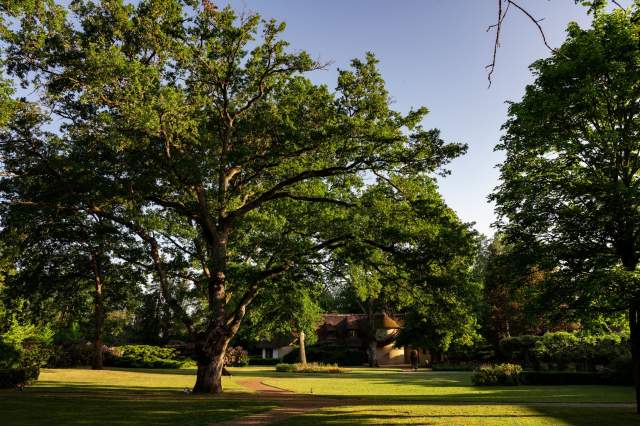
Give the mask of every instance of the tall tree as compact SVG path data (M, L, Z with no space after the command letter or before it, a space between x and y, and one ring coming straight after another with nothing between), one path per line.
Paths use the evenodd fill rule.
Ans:
M63 131L72 151L80 149L88 155L86 173L95 186L84 191L102 195L83 204L82 210L110 221L145 244L165 301L189 331L195 342L198 371L194 392L222 392L221 377L225 351L259 289L268 290L280 276L313 258L324 258L330 250L354 239L359 231L350 225L349 214L368 173L429 174L439 169L452 158L464 152L464 145L443 143L437 132L424 130L418 125L427 111L423 107L404 115L390 109L389 97L372 55L352 62L352 69L340 71L336 91L313 84L301 74L321 67L305 53L288 53L286 43L278 38L285 25L253 15L239 17L229 8L219 10L206 1L200 9L194 0L144 0L134 6L117 1L94 3L76 1L67 15L61 12L53 25L26 20L9 40L8 59L12 73L44 92L43 102L66 122ZM172 288L177 279L190 281L192 290L181 299ZM84 190L71 184L73 191Z
M510 105L505 137L497 148L505 150L508 156L500 168L502 182L493 196L499 213L505 220L500 224L511 242L525 253L529 252L547 274L546 281L555 283L556 293L564 296L564 303L574 308L611 311L626 309L629 317L638 407L640 413L640 285L637 268L640 257L640 133L640 99L638 95L640 71L637 65L640 58L640 9L636 6L627 10L618 9L609 14L598 13L590 29L582 29L576 23L568 26L568 40L549 58L538 61L531 66L536 78L521 101Z

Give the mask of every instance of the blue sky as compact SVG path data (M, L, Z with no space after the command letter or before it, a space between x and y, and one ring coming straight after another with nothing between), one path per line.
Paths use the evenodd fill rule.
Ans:
M381 61L380 67L397 110L407 112L411 107L426 106L431 110L424 123L425 127L441 129L444 140L464 142L469 145L469 153L451 164L451 175L438 181L445 199L464 221L476 222L476 229L490 236L493 232L489 226L495 219L493 208L487 201L487 196L498 183L498 171L495 167L503 158L502 153L492 151L501 136L500 128L506 118L506 101L520 99L527 83L533 80L527 66L536 59L549 55L534 25L513 8L506 21L492 86L488 88L485 67L490 61L494 35L485 31L496 19L496 0L230 0L237 11L258 12L266 18L274 18L287 22L285 37L294 49L307 51L313 56L333 63L327 70L314 73L312 79L335 88L336 68L347 68L351 58L363 56L366 51L373 51ZM520 0L520 4L540 18L550 44L557 47L564 40L566 26L572 20L588 26L590 19L583 7L574 5L573 0ZM229 1L216 1L217 6L224 6Z

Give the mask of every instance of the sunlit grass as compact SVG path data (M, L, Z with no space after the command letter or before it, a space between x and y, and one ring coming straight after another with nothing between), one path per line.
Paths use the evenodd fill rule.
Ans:
M478 425L534 425L538 426L557 425L611 425L622 426L639 424L640 421L630 408L595 408L537 407L513 405L455 405L447 404L381 405L353 405L323 409L290 419L278 424L296 426L392 424L455 425L473 426Z
M266 383L298 393L332 396L340 396L389 399L407 399L451 401L530 402L587 402L610 403L634 403L634 395L632 387L614 386L525 386L503 387L472 387L469 372L409 372L389 370L365 369L353 369L347 374L322 376L316 375L298 375L294 377L267 372L256 372L252 374L264 374Z

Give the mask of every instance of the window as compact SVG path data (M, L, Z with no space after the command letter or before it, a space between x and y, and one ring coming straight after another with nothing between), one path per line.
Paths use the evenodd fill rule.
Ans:
M357 330L353 329L352 329L348 331L348 336L351 337L357 337Z
M264 358L268 359L272 359L273 357L273 348L265 348L264 351Z

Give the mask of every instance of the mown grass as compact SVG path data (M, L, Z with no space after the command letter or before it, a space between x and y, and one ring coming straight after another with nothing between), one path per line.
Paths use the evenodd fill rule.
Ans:
M113 369L98 371L83 369L44 369L36 383L22 392L15 390L0 390L0 426L58 425L81 425L86 426L101 425L173 425L200 426L232 419L275 408L275 403L245 399L233 399L233 393L247 392L231 378L224 377L223 384L232 397L218 398L214 396L185 395L183 390L194 386L195 370L149 370Z
M472 386L469 372L414 372L389 369L374 369L356 368L346 374L334 375L310 375L298 374L294 377L266 371L254 371L249 374L262 374L265 378L264 383L300 393L340 397L371 398L389 400L452 401L491 402L557 402L634 403L634 393L632 387L616 386L528 386L480 387Z
M316 409L302 416L292 417L282 424L289 425L438 424L459 425L625 425L640 424L640 419L630 406L615 406L616 403L633 403L633 390L629 387L587 386L551 386L489 387L480 388L471 386L469 372L406 372L395 369L376 369L354 368L349 373L334 374L277 373L273 367L233 368L234 377L222 379L226 394L222 396L184 395L183 388L192 388L195 378L195 370L152 370L112 369L101 371L82 369L67 369L43 370L39 382L21 392L14 390L0 391L0 426L41 425L203 425L228 420L270 409L279 404L254 398L242 384L244 380L260 378L263 382L302 393L338 397L344 406ZM563 406L567 403L614 403L612 407Z
M415 403L417 404L371 405L354 405L323 409L288 419L277 424L284 426L360 425L381 424L402 424L487 426L491 425L556 426L560 425L591 426L613 425L617 426L640 425L640 418L628 408L538 407L515 405L472 405L430 404Z

